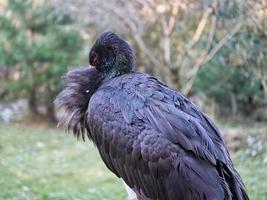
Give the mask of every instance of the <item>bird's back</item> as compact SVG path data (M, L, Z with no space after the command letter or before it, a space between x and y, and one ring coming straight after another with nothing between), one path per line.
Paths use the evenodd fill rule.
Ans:
M185 97L149 75L133 72L105 81L92 97L89 104L87 117L90 137L96 145L102 158L109 169L119 177L123 178L126 183L145 199L232 199L247 199L243 184L231 161L218 129L207 115Z

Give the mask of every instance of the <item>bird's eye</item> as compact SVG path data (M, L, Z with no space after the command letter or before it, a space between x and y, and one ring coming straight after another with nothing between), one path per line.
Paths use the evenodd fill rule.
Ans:
M96 66L98 59L98 54L97 53L93 53L91 57L91 64L92 66Z

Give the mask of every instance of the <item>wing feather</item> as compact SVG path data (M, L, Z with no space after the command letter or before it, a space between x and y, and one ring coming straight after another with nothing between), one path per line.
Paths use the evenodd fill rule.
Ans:
M229 191L229 187L224 184L226 178L222 177L224 167L235 175L237 174L233 167L219 131L212 121L193 104L182 95L169 88L164 84L160 82L156 79L140 73L131 73L133 74L120 76L105 83L93 96L90 101L88 110L89 128L92 135L92 139L98 148L102 158L109 169L118 176L123 178L125 182L145 199L223 199L230 196ZM242 182L232 182L238 188L242 188ZM229 179L232 175L226 175Z

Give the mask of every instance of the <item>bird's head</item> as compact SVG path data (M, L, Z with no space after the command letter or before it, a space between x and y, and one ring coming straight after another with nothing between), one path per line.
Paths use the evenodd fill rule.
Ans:
M92 95L96 91L100 84L103 79L103 74L98 71L92 67L83 67L85 68L80 68L72 70L67 73L65 77L65 86L63 90L59 94L56 98L55 102L56 106L59 110L59 119L58 126L64 127L68 130L72 130L75 136L79 137L81 134L84 140L84 134L86 126L86 111L88 107L88 104Z
M134 52L127 42L117 35L111 32L105 32L98 38L93 46L90 51L89 56L89 61L90 65L95 67L99 71L103 73L107 77L112 77L120 75L132 71L135 65L135 56Z

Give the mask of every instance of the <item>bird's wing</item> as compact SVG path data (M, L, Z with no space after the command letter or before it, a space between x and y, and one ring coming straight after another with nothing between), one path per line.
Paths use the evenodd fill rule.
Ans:
M127 185L144 197L148 197L154 199L161 197L160 200L167 196L164 186L160 177L152 176L148 161L150 153L148 148L142 146L146 135L152 135L154 130L147 130L143 128L139 128L138 125L133 126L125 121L121 109L129 109L127 108L123 108L119 101L123 101L124 96L118 91L113 94L109 93L115 88L107 88L104 90L97 92L98 94L93 96L89 104L88 121L90 129L90 137L96 145L103 160L108 168L119 177L123 178ZM162 170L168 172L167 168L171 165L170 158L166 158L172 153L166 145L165 152L166 155L161 155L165 160L161 161ZM155 159L159 160L160 154ZM159 144L162 146L167 144Z
M228 153L224 145L221 134L216 126L209 117L205 114L196 106L180 93L173 90L153 77L144 77L145 80L141 81L139 85L135 88L135 97L141 94L145 97L144 106L140 108L133 105L132 110L136 113L143 113L142 119L147 119L155 128L161 132L174 144L178 144L187 151L192 151L194 155L201 158L206 161L210 162L211 164L216 165L217 160L227 164L231 163Z
M89 105L89 114L88 118L91 132L91 136L108 168L118 176L123 178L128 185L133 188L142 195L150 198L169 199L177 198L177 194L182 199L203 199L203 195L211 199L221 199L225 198L223 190L229 191L228 185L223 185L221 178L216 169L217 161L221 162L224 166L232 165L228 153L223 144L222 139L218 130L211 120L183 96L168 87L154 78L141 74L133 74L127 77L120 77L98 91L92 98ZM169 188L177 188L171 192Z
M136 74L136 76L132 78L130 84L122 84L122 88L119 90L121 94L115 95L109 100L113 103L117 105L122 113L124 121L128 124L133 124L134 118L137 118L152 126L156 130L164 135L164 137L173 143L178 144L185 150L194 152L195 155L215 165L217 159L226 164L231 163L228 153L224 145L221 134L216 126L208 116L204 114L201 110L181 94L173 90L153 77L141 74ZM123 98L124 99L117 99L115 98ZM129 81L129 78L125 79Z
M195 105L179 92L177 92L155 78L145 75L141 75L135 82L135 98L141 94L145 97L145 101L141 100L145 106L139 108L132 104L132 111L136 113L143 113L142 119L146 119L169 140L174 144L176 144L183 148L188 153L193 153L195 159L200 159L211 166L216 167L217 171L222 179L221 184L225 191L226 198L230 198L231 196L236 199L249 199L244 189L244 186L240 177L233 165L219 130L212 120ZM132 90L132 88L128 88L127 90ZM210 184L214 184L211 181Z

